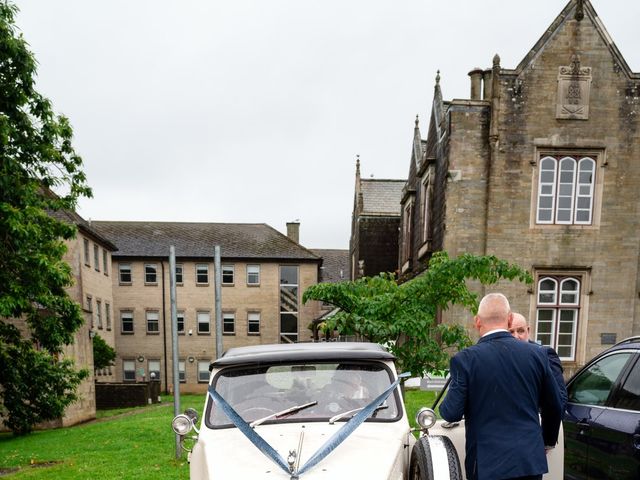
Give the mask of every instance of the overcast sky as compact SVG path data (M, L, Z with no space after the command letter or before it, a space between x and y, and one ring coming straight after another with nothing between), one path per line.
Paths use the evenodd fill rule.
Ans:
M348 248L356 156L360 155L363 178L407 178L415 114L423 118L423 137L427 129L436 71L440 69L444 99L469 98L469 71L474 67L489 68L494 53L500 54L504 68L515 68L568 2L562 0L183 0L19 0L17 22L38 61L38 90L53 101L54 109L70 118L75 134L74 146L82 158L95 197L81 201L79 213L88 219L267 223L285 233L286 221L301 221L301 243L310 248ZM633 71L640 70L639 36L640 2L636 0L595 0L591 1Z

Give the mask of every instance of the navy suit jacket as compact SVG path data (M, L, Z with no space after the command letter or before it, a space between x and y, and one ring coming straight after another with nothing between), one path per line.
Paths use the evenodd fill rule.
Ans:
M565 410L568 399L568 394L566 389L566 385L563 374L563 368L558 355L553 348L546 346L541 346L547 354L553 376L558 386L561 399L562 409L563 415ZM530 343L538 344L529 340Z
M450 366L451 381L448 392L439 409L442 418L450 422L460 421L464 415L466 427L466 450L465 467L468 480L495 480L547 473L548 469L544 445L556 446L562 414L561 398L558 387L551 370L547 353L539 346L518 340L505 331L482 337L477 344L461 351L452 358Z

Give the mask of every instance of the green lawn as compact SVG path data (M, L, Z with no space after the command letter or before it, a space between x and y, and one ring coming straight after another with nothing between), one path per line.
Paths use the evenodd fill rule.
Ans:
M172 479L188 479L188 466L185 455L180 461L175 459L175 438L169 424L173 415L173 399L165 396L165 402L160 405L135 409L126 409L115 411L99 412L100 421L67 428L36 432L24 437L14 437L10 434L0 434L0 476L17 467L15 472L3 477L10 479L80 480L93 479L151 479L155 480ZM411 424L418 408L431 405L435 396L433 392L412 390L406 392L406 404ZM204 395L186 395L182 397L181 408L193 407L201 413Z

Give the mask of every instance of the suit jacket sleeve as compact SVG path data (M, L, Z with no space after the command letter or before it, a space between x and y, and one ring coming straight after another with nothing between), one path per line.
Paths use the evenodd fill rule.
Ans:
M466 371L463 367L463 362L459 353L451 359L450 366L450 382L448 391L439 409L440 414L443 419L449 422L454 422L459 421L463 418L466 403L468 383Z
M560 360L558 355L554 349L547 347L547 353L551 370L558 387L560 395L563 415L565 410L568 399L568 395L567 393L566 386L563 375L563 368Z
M551 368L549 362L545 362L546 366L543 381L540 399L540 404L541 422L544 444L547 446L555 446L557 442L563 413L563 406L559 387Z

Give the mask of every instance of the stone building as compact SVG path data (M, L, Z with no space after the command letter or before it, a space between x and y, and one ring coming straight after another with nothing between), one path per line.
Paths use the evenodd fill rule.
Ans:
M355 189L352 216L352 223L349 250L350 262L350 279L354 280L366 276L373 276L383 272L395 272L397 268L398 248L398 230L400 222L400 202L402 190L407 180L377 179L362 179L360 175L360 162L358 158L356 168Z
M632 72L588 0L571 0L516 68L504 68L496 54L491 68L472 70L470 99L444 101L437 77L426 141L422 141L416 124L415 147L402 204L401 255L399 266L404 279L421 272L433 251L444 249L453 257L464 252L493 255L517 263L531 272L535 282L529 286L515 283L493 287L509 295L513 308L529 317L536 340L556 348L569 374L614 341L640 333L640 214L640 163L640 74ZM469 314L451 313L446 320L470 323Z
M308 327L319 312L317 301L302 305L302 294L307 287L317 283L321 258L298 244L299 223L289 223L287 236L264 224L191 223L169 222L93 222L100 233L115 243L119 250L113 254L113 273L112 278L115 342L118 355L114 369L118 381L139 381L159 378L165 391L173 384L170 294L169 247L175 246L179 348L179 370L182 392L205 391L210 361L216 358L214 264L214 246L219 244L221 252L223 350L236 346L269 343L307 341L311 339L311 331Z
M88 222L74 212L59 211L54 214L58 220L77 225L78 231L76 238L67 242L67 252L64 258L71 268L76 283L67 289L70 297L82 306L85 322L76 333L74 343L64 348L64 355L73 358L78 368L85 368L89 370L89 377L80 384L77 391L79 400L67 408L64 417L53 423L53 426L67 426L95 418L95 391L94 382L97 377L101 381L113 381L115 377L113 369L94 370L92 339L96 335L100 335L111 347L115 347L115 341L113 323L113 306L111 256L116 249L115 245L102 235Z

